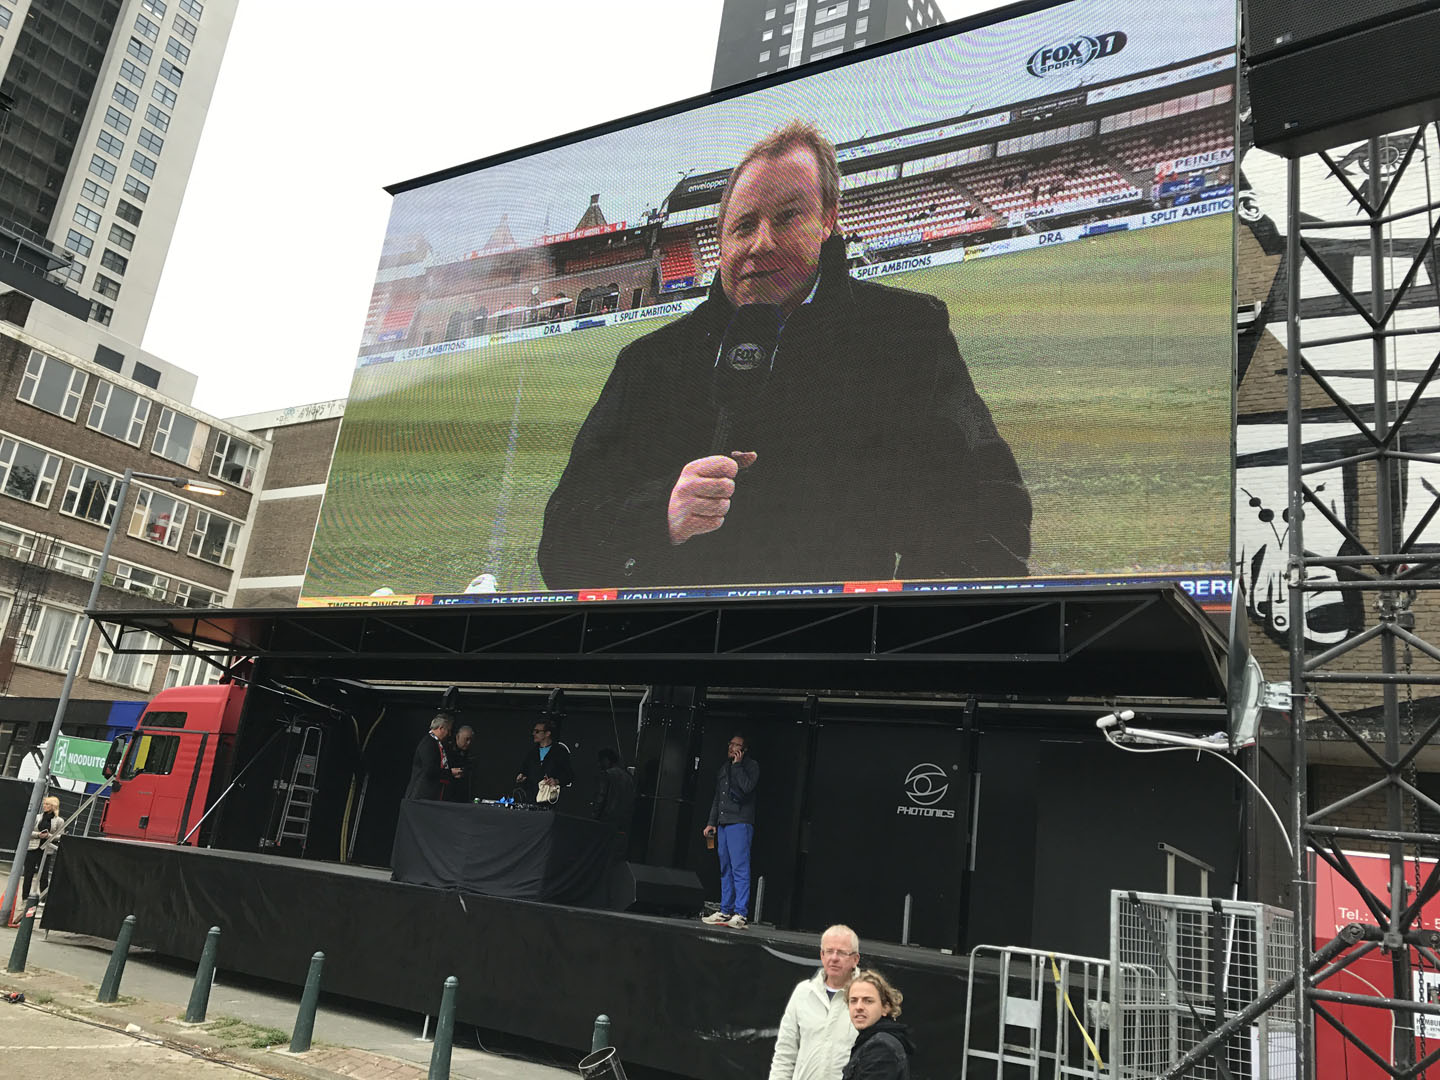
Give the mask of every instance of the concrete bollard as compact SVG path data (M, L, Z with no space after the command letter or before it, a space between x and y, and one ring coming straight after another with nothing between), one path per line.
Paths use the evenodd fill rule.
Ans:
M189 1023L200 1023L205 1021L208 1007L208 1000L213 982L218 943L221 932L219 926L212 926L208 931L197 970L184 1020Z
M610 1045L611 1019L605 1014L600 1014L595 1021L592 1036L591 1054Z
M449 1080L450 1072L453 1031L456 1009L455 999L458 983L457 977L450 976L445 980L440 1008L437 1019L431 1059L426 1080Z
M7 970L12 973L21 973L25 971L29 948L39 901L38 896L33 895L26 900L18 930L12 948Z
M124 970L136 923L136 918L133 914L126 916L122 923L96 999L100 1003L114 1003L117 999L119 987Z
M301 1053L310 1050L323 970L324 953L318 950L312 956L290 1045L290 1052Z

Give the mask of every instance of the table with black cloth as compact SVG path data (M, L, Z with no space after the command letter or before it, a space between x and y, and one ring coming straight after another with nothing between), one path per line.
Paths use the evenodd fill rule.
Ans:
M392 856L392 880L468 891L490 896L596 907L604 905L615 830L613 825L550 811L528 811L482 804L461 804L422 800L401 801Z

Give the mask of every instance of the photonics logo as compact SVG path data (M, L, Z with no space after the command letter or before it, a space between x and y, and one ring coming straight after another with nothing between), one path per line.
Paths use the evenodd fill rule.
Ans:
M904 780L903 791L912 805L901 804L897 806L897 814L916 817L955 818L955 810L939 808L935 805L944 799L948 791L948 777L944 769L933 763L920 763L911 768Z
M1039 49L1030 56L1025 68L1033 77L1042 78L1058 71L1081 68L1094 60L1114 55L1124 48L1128 40L1127 35L1119 30L1095 36L1083 35L1069 40L1056 42Z

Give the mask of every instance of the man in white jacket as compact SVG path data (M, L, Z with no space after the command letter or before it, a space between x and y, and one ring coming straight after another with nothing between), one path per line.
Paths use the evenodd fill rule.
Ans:
M850 1020L845 990L858 963L860 939L849 926L835 925L826 930L821 939L821 969L812 977L797 984L790 997L780 1024L768 1080L838 1080L849 1058L856 1031Z

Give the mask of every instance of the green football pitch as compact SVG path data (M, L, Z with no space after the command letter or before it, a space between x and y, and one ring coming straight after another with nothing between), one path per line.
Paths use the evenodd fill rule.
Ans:
M1032 575L1065 575L1222 570L1227 564L1230 525L1232 266L1230 217L1218 216L892 276L884 283L939 296L949 307L952 327L980 392L1015 452L1034 502ZM623 346L662 325L653 320L357 370L335 454L304 589L306 597L366 595L385 585L398 593L457 593L479 573L493 573L504 592L544 589L535 558L545 504L566 463L571 443Z

